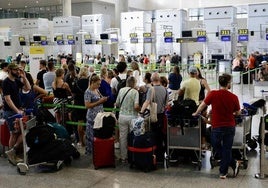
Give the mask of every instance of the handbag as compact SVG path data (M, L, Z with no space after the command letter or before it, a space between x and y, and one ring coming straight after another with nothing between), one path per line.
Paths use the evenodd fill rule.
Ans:
M157 103L152 101L155 101L155 90L153 86L152 88L151 94L150 105L148 106L149 112L150 110L150 115L149 119L151 123L156 123L158 121L157 116Z

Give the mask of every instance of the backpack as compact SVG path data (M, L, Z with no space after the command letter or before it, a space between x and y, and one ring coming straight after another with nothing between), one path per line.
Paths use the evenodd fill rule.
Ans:
M174 101L170 113L172 121L175 124L173 125L180 124L184 126L196 126L198 123L198 119L196 119L191 115L197 110L197 106L194 100L190 99L185 99L181 101Z
M116 78L118 82L117 86L117 90L116 94L117 96L121 88L126 87L126 82L127 78L125 79L121 79L118 75Z

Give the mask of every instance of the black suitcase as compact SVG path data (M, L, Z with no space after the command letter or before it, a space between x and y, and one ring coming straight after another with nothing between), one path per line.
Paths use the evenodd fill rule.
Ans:
M137 136L136 137L132 131L128 136L128 161L130 165L131 169L134 166L138 168L144 170L142 171L147 172L151 170L155 170L157 165L156 160L155 149L156 151L156 143L154 134L150 132L147 132L143 135Z

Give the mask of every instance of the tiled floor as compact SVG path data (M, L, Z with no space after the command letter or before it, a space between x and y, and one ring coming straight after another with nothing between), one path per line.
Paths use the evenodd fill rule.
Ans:
M66 166L60 171L53 173L39 173L33 168L24 176L18 174L16 168L7 162L6 158L0 157L0 188L31 188L57 188L61 187L68 188L86 188L90 187L99 188L152 188L152 187L157 188L193 187L206 188L210 187L217 188L225 188L229 187L242 188L253 188L268 187L268 178L262 180L254 178L255 174L260 172L260 161L259 148L248 152L248 165L247 169L241 169L239 175L235 178L228 178L224 180L219 179L218 167L211 169L209 160L211 152L207 151L202 161L202 167L200 171L191 164L176 163L167 169L164 168L162 164L158 164L158 169L149 173L145 173L135 169L130 169L127 164L123 164L117 161L116 168L107 168L95 170L92 164L92 158L84 155L82 155L80 159L73 161L72 165L67 167ZM233 90L239 97L241 102L247 102L252 99L251 89L245 86L242 91L239 85L235 85ZM260 115L253 116L253 134L256 134L258 129ZM265 164L263 164L264 173L268 174L268 154L266 151L265 158Z

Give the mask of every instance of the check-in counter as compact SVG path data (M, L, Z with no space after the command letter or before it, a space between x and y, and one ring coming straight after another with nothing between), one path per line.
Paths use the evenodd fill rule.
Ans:
M262 94L261 90L262 92L262 90L267 91L268 91L268 81L253 81L253 93L254 91L253 96L255 98L259 98L263 97Z

